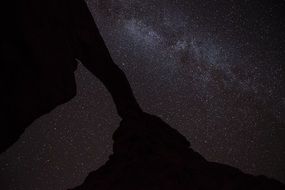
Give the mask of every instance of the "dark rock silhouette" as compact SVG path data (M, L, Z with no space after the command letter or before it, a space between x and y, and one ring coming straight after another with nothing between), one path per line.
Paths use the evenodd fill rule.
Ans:
M76 87L74 73L77 66L77 59L81 61L83 65L102 81L111 94L116 105L118 113L121 117L125 117L141 110L134 97L129 84L123 72L114 63L92 17L84 0L50 0L46 1L30 0L20 1L5 1L1 2L1 32L0 47L1 73L0 86L1 90L0 107L1 111L0 144L0 153L4 151L16 141L23 132L27 126L31 124L34 120L50 111L59 105L67 102L76 95Z
M130 118L121 121L120 127L116 130L113 136L114 143L113 148L114 153L110 157L106 164L97 170L90 173L83 184L73 190L117 190L121 189L126 190L188 190L208 190L212 189L227 190L269 190L284 190L285 186L276 180L270 179L264 176L254 176L246 174L235 168L225 165L207 161L201 155L190 148L190 143L177 131L166 124L160 118L147 114L143 114L142 116Z

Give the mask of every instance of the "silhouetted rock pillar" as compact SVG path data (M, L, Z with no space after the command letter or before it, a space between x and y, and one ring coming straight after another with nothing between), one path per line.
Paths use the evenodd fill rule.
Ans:
M80 6L75 7L78 12L75 14L80 16L75 18L75 25L77 28L76 40L76 48L78 48L78 57L82 62L84 66L103 82L105 86L111 94L116 106L118 113L122 118L126 117L134 112L142 112L136 100L132 91L129 83L125 75L121 69L114 63L106 46L94 21L92 16L89 11L87 5L82 0Z

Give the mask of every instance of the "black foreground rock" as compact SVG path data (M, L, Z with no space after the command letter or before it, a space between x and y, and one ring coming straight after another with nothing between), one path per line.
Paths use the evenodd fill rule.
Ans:
M24 132L26 128L38 118L48 113L58 106L67 102L73 98L76 94L76 83L74 73L77 67L79 61L95 76L100 80L111 94L117 109L118 114L123 118L131 112L141 112L140 108L135 99L128 81L124 73L114 62L97 27L85 1L83 0L50 0L46 1L32 0L16 0L14 1L2 1L0 8L0 21L1 25L0 52L1 71L0 78L0 88L2 93L0 93L0 118L1 122L0 129L0 154L5 151L17 141Z
M241 190L245 189L256 190L271 189L278 190L285 189L284 184L264 176L254 176L246 174L235 168L225 165L207 161L201 155L190 148L190 143L177 131L169 126L159 118L155 116L145 114L140 117L122 120L120 126L115 132L113 136L114 143L113 148L114 153L110 157L106 164L97 170L90 173L83 184L73 190L120 190L118 189L131 190L200 190L216 189L223 190Z

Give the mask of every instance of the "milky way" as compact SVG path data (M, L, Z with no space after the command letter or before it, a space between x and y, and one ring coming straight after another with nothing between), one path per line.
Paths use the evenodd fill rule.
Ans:
M169 0L161 2L151 0L147 1L137 0L89 0L88 5L114 60L125 72L139 102L144 110L157 115L182 133L191 143L193 148L209 160L231 165L256 175L263 174L285 182L285 150L284 146L285 130L285 74L284 70L285 52L285 17L281 14L285 7L284 1L227 1ZM32 124L18 142L0 157L0 175L6 178L12 189L38 189L49 190L70 188L82 182L89 172L96 169L105 162L112 151L112 134L119 125L120 118L116 114L111 97L102 84L81 65L76 72L78 95L71 101L39 119Z

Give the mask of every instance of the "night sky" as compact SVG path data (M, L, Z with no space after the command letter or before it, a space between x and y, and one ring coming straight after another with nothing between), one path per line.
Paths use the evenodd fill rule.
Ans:
M259 0L166 0L162 1L148 0L89 0L88 5L114 60L125 72L137 98L144 111L157 115L184 135L191 143L193 148L209 160L231 165L249 173L257 175L262 174L285 182L285 29L285 18L282 14L285 9L285 1L277 0L271 1ZM120 119L117 114L111 97L101 82L80 64L76 73L78 94L73 100L59 107L35 121L26 131L18 142L5 153L0 156L0 178L10 185L10 190L59 190L73 187L82 183L89 172L96 169L106 162L112 151L112 134L119 125Z

